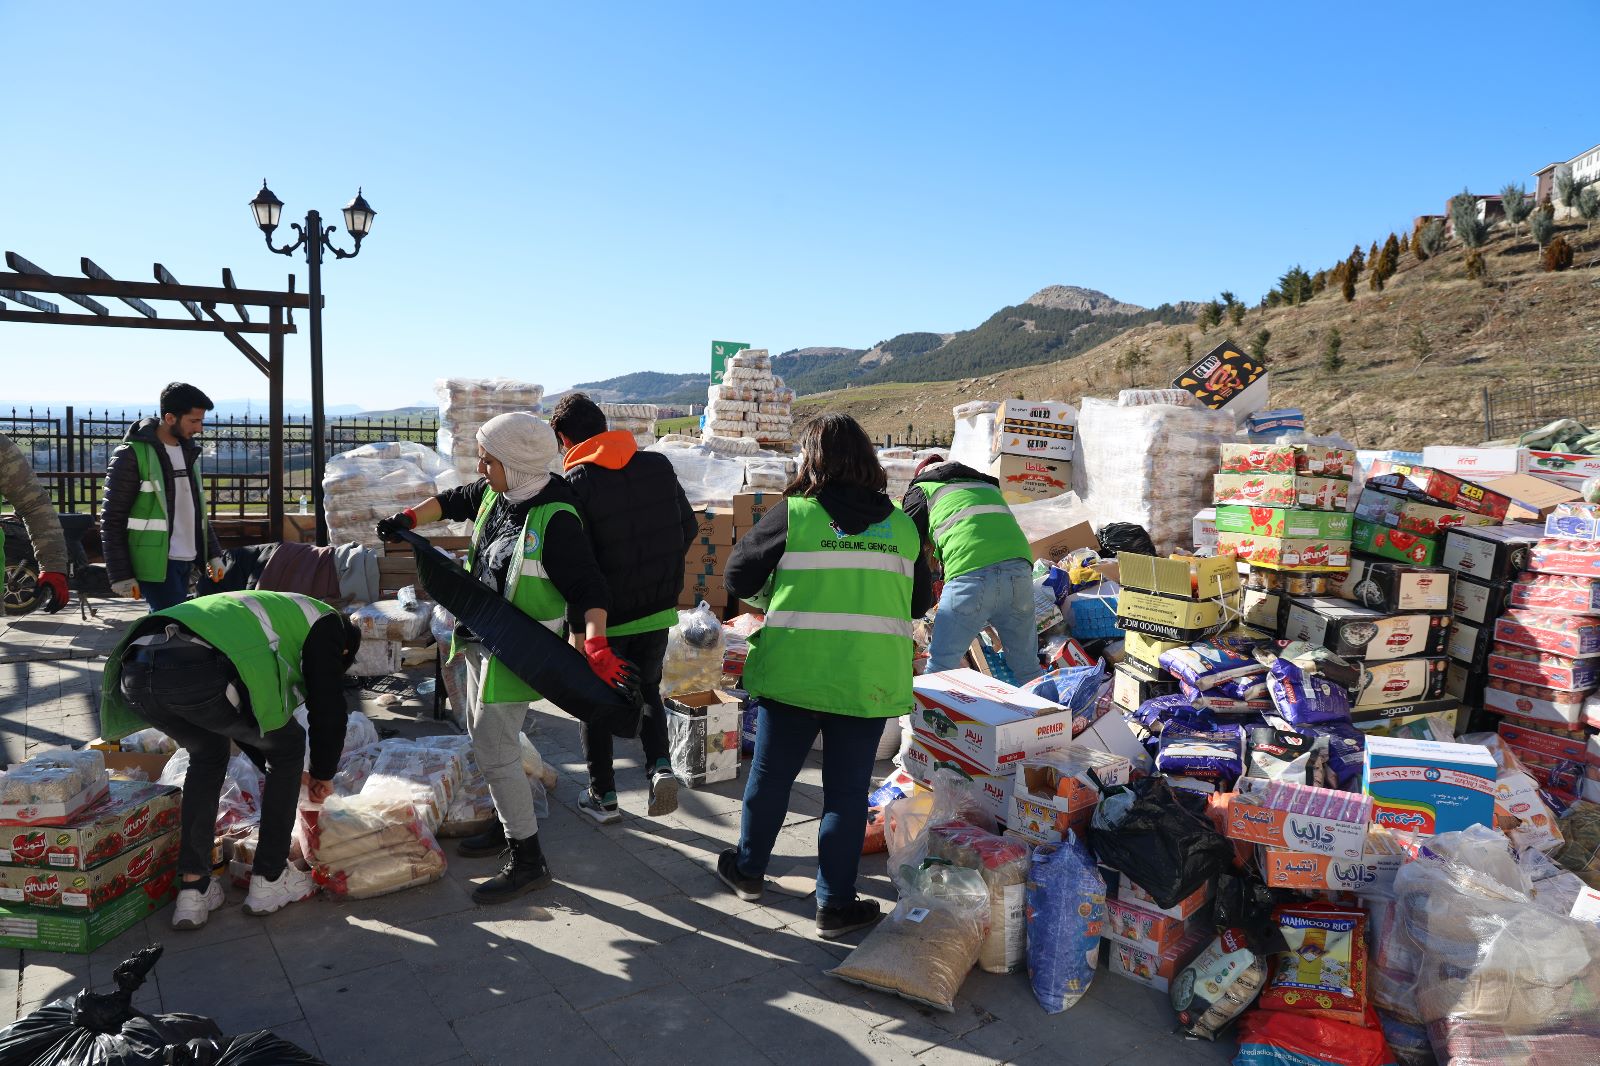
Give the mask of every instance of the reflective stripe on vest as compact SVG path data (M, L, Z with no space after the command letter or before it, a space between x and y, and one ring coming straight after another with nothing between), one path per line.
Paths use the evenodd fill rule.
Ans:
M753 695L817 711L872 718L898 716L911 710L912 647L910 614L914 569L921 542L915 526L896 506L886 519L859 533L845 534L834 528L825 509L813 498L789 498L786 549L773 573L771 600L762 629L751 636L744 685Z
M947 581L992 564L1013 559L1029 559L1031 555L1026 538L997 486L987 482L970 480L943 482L919 482L928 501L930 535Z

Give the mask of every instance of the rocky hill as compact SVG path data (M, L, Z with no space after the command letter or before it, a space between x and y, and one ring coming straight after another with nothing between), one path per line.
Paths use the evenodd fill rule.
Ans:
M803 397L796 414L823 409L844 410L858 417L875 437L934 439L949 436L952 406L972 400L1022 397L1079 402L1084 395L1113 397L1121 387L1164 387L1178 371L1228 336L1249 348L1264 331L1274 406L1299 406L1315 431L1337 431L1364 447L1419 447L1428 443L1476 444L1484 438L1484 396L1529 384L1559 382L1572 373L1600 369L1600 228L1576 223L1557 227L1576 252L1573 270L1544 272L1532 240L1499 224L1483 252L1488 271L1482 280L1467 279L1464 249L1452 244L1423 263L1408 252L1382 292L1370 289L1365 273L1350 304L1333 285L1297 307L1252 308L1238 325L1227 322L1203 332L1196 323L1140 322L1069 357L998 372L967 372L954 380L905 383L879 382L845 392ZM1339 339L1337 359L1326 358L1335 330ZM1572 412L1575 417L1600 420L1600 410ZM1540 420L1531 410L1523 420Z
M1097 315L1118 314L1135 314L1147 310L1141 306L1120 302L1100 291L1073 286L1052 285L1046 287L1027 299L1024 304L1056 310L1086 312Z

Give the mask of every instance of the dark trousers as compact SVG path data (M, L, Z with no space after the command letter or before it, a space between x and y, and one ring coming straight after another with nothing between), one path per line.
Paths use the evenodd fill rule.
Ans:
M658 761L669 758L666 721L660 690L664 657L668 641L668 628L636 634L609 638L610 647L616 655L633 663L639 673L644 704L640 735L644 751L647 776ZM615 791L614 742L611 732L583 725L581 732L592 788L599 796Z
M841 906L856 898L855 887L867 821L867 795L885 719L857 717L761 703L758 710L756 743L745 790L737 866L746 876L764 876L787 809L792 786L820 731L823 738L823 814L817 834L818 870L816 892L818 907Z
M189 580L195 564L192 560L181 561L169 560L167 564L167 575L164 581L156 583L139 582L139 590L153 612L167 609L189 599Z
M286 864L295 819L306 744L305 730L295 720L263 736L248 711L234 706L224 691L233 682L245 707L249 699L231 664L219 651L190 647L144 653L133 648L121 674L122 691L137 715L170 736L190 755L181 802L181 848L178 867L181 876L209 875L218 808L233 742L266 774L260 808L259 842L252 872L272 880L281 874Z

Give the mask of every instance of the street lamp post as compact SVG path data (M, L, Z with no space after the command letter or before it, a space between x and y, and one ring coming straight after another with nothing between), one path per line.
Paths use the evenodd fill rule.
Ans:
M289 223L298 235L296 242L281 248L273 244L272 236L279 223L283 204L271 191L264 180L262 187L250 204L256 224L263 232L268 248L275 253L291 255L303 247L308 268L311 364L312 414L312 489L316 518L316 544L327 546L328 534L322 482L325 465L325 429L321 317L322 311L321 268L324 252L330 252L338 259L352 258L359 254L362 241L370 232L375 213L358 189L358 194L342 210L347 230L354 240L354 249L347 252L333 245L331 237L338 227L323 227L320 213L315 210L308 211L304 224Z

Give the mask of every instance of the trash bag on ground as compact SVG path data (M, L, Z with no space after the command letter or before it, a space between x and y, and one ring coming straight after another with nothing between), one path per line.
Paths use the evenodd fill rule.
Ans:
M1089 843L1101 863L1126 875L1164 908L1173 907L1232 866L1233 847L1204 815L1204 799L1174 791L1162 777L1148 777L1129 787L1108 790L1096 809L1090 825Z
M324 1060L271 1032L263 1030L230 1038L193 1040L183 1046L170 1049L166 1061L169 1066L329 1066Z
M990 891L978 871L933 862L909 875L897 906L839 966L827 972L849 982L902 997L942 1011L953 1012L956 995L979 956L989 925Z
M1072 1007L1087 993L1094 976L1105 917L1105 884L1093 857L1072 832L1061 843L1041 845L1034 849L1026 886L1027 954L1029 978L1036 998L1046 1013L1055 1014Z
M209 1019L185 1013L152 1015L133 1009L131 1000L163 953L161 945L155 945L137 951L117 967L113 975L117 990L108 994L84 990L51 1002L0 1030L0 1066L32 1066L45 1063L62 1066L165 1066L169 1045L222 1037L221 1029Z
M1154 556L1157 552L1149 533L1140 525L1123 522L1106 523L1097 531L1096 536L1105 557L1114 557L1123 552Z

